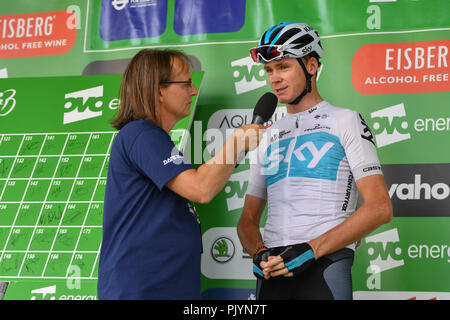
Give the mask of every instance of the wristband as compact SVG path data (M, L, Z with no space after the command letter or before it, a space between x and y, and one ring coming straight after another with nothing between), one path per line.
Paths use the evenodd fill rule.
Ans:
M258 278L263 279L264 277L260 264L263 261L268 261L268 258L271 254L269 249L265 249L267 250L261 250L255 257L253 267L253 271L254 275Z
M256 257L260 251L260 250L264 248L267 249L267 247L263 244L261 245L256 249L254 254L252 256L254 262L256 258Z

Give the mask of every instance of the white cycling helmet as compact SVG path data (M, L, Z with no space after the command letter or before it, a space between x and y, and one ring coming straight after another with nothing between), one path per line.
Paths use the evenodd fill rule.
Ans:
M307 55L311 54L318 60L323 57L323 50L318 32L308 25L304 23L290 22L283 22L270 28L262 35L258 46L250 49L250 53L253 60L258 63L264 63L285 58L296 58L305 73L306 81L306 87L290 104L298 104L302 98L312 90L311 79L313 75L309 74L301 58Z
M263 63L288 57L299 58L303 57L311 53L315 53L317 59L320 59L323 55L323 50L318 32L308 25L304 23L290 22L283 22L268 29L262 36L257 47L250 49L252 59L256 62Z

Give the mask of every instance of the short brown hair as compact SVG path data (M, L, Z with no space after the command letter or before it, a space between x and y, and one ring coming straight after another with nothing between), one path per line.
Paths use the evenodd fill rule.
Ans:
M158 108L158 100L161 83L171 79L173 68L173 63L175 59L179 59L189 65L189 60L186 54L178 50L162 49L143 49L134 56L126 68L124 72L119 91L120 107L117 114L111 121L111 125L118 130L119 130L129 122L134 120L141 119L150 120L161 127Z

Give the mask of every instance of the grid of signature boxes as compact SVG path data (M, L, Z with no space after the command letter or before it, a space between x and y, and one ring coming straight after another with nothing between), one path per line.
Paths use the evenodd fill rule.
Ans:
M102 222L103 204L110 148L116 132L93 132L87 133L4 134L0 134L0 278L64 278L76 276L94 280L97 276L97 267L102 231Z

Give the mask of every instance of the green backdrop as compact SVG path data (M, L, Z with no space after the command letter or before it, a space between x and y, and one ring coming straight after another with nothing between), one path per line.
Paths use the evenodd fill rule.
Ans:
M448 144L450 128L448 65L449 26L447 13L449 5L447 0L340 0L306 1L246 0L204 1L50 0L44 1L19 0L2 4L0 11L0 78L0 115L0 280L10 283L4 299L96 299L96 266L101 235L102 201L110 145L116 133L108 124L118 105L117 95L121 74L130 58L144 47L167 47L183 49L192 59L194 81L202 90L192 106L191 117L178 124L171 136L197 166L208 159L213 149L211 141L204 134L208 128L224 133L250 121L252 109L261 95L270 90L262 66L253 63L247 53L265 29L281 21L301 21L312 25L321 35L325 54L318 78L318 87L322 96L333 104L359 111L372 129L394 208L394 219L361 241L352 271L354 299L445 299L449 297L450 279L447 271L450 258L450 245L447 234L450 229L450 149ZM196 205L202 224L204 252L202 258L202 293L204 299L254 299L255 285L250 258L237 239L236 227L243 205L250 165L243 163L237 168L224 188L210 204ZM286 111L280 105L272 120L278 120Z

